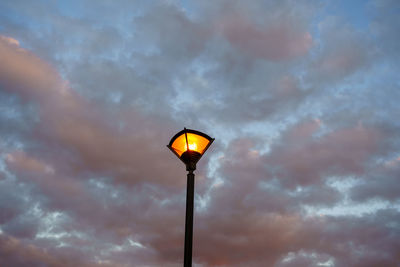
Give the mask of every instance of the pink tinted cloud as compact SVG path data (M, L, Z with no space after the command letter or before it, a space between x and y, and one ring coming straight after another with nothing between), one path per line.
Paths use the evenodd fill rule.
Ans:
M130 236L135 236L150 250L155 249L159 254L165 249L164 240L181 239L183 233L182 226L177 220L183 217L184 208L179 198L174 200L173 192L179 192L185 180L177 177L184 177L184 168L169 151L165 147L172 133L162 130L172 128L159 119L145 116L131 110L113 113L114 117L93 103L87 101L68 87L56 73L52 72L50 66L37 57L14 44L6 44L1 47L12 62L12 57L22 64L15 64L8 69L0 68L2 81L7 92L19 96L25 101L37 104L40 121L35 125L33 134L29 138L40 145L21 150L10 152L6 158L7 169L15 174L19 182L34 185L32 194L39 193L46 201L41 204L41 208L51 211L61 211L74 220L65 230L73 228L96 233L97 238L112 242L120 243ZM99 183L105 183L104 189L88 187L88 177L111 177ZM84 239L73 240L66 238L64 242L75 244L91 242ZM132 186L129 194L118 188L121 183ZM115 189L124 201L111 197L109 190ZM25 77L22 65L28 68L38 68ZM160 203L166 199L166 190L171 204L160 206ZM173 249L177 253L172 258L177 258L181 243ZM163 221L170 226L166 228L159 221ZM105 190L106 195L101 195L101 190Z
M161 130L166 129L172 130L171 125L160 119L147 117L132 109L122 110L111 115L103 110L102 107L88 101L73 90L50 65L33 54L5 38L1 38L0 43L0 54L4 60L0 67L0 81L6 91L19 96L26 101L38 104L38 110L40 118L34 129L34 134L30 137L49 147L43 153L51 154L56 152L56 156L46 155L50 158L63 164L58 165L72 164L70 170L81 172L99 172L114 177L116 181L128 184L134 184L140 182L150 182L174 186L181 186L183 182L176 179L180 173L174 166L172 157L165 147L172 133ZM65 148L64 153L57 153L60 146ZM152 164L152 168L147 167Z
M254 57L274 61L289 60L306 54L312 46L312 36L306 31L297 27L289 22L282 20L273 22L267 25L259 25L244 16L239 14L224 17L219 23L219 28L222 33L232 45L238 48L242 51Z
M96 266L100 267L101 266L107 267L112 265L97 263L89 259L78 251L73 249L69 251L69 249L62 251L52 248L45 249L37 246L32 243L17 239L11 236L0 234L0 266L16 266L20 267L43 266L65 267L76 266L89 267Z
M64 86L60 77L54 68L30 52L20 47L18 41L8 37L1 36L0 41L0 58L2 59L2 63L0 66L0 82L4 90L17 93L25 99L34 98L37 100L45 98L47 101L55 93L60 93Z
M304 218L299 212L299 205L308 201L331 204L336 200L327 196L328 190L319 183L323 179L324 167L335 167L330 173L363 173L363 164L373 156L379 143L379 131L368 127L357 130L357 126L341 129L319 136L319 121L309 121L286 130L279 144L272 146L271 155L261 155L252 140L241 140L230 144L218 172L226 182L212 188L207 211L196 210L194 258L196 262L209 266L280 266L309 266L321 264L332 256L336 267L353 266L397 266L400 239L396 227L398 219L398 211L387 214L369 214L360 218L346 217ZM173 155L162 151L170 133L162 132L167 126L152 122L155 118L141 115L138 111L125 110L123 116L117 112L110 115L97 105L86 100L71 91L66 94L50 93L53 97L46 97L48 83L41 82L29 92L24 85L35 84L34 78L24 84L19 78L3 83L11 85L4 89L40 105L40 122L32 138L41 142L35 149L11 153L6 165L17 177L17 181L37 185L41 191L40 197L48 197L43 208L62 208L63 213L72 214L73 221L68 229L78 229L90 234L95 230L94 239L70 241L79 248L96 247L100 244L120 245L125 237L135 237L144 247L139 250L110 253L107 257L115 266L140 265L142 259L145 266L176 266L181 263L183 244L183 197L173 196L164 189L168 184L179 185L175 177L184 177L184 172L176 173L179 165ZM226 25L228 33L222 32L236 51L250 57L278 61L291 59L306 54L307 41L304 34L296 34L300 49L296 50L285 44L293 33L288 25L263 26L254 22L239 22L238 31ZM167 37L164 52L174 59L176 55L184 58L184 52L196 56L203 47L196 43L196 34L192 35L194 41L182 42L177 37L175 24L166 24L170 14L158 21L174 35ZM55 262L26 253L25 244L10 251L8 246L0 246L4 266L18 266L22 257L28 259L27 267L49 262L58 267ZM280 100L297 94L296 83L284 78L273 100L260 103L281 110ZM132 185L126 193L117 183L104 183L101 191L85 184L88 172L91 177L112 175L121 183ZM43 244L37 244L39 252L46 253L70 266L86 266L83 262L70 262L53 250L46 250ZM324 73L335 74L342 67L351 73L354 68L340 58L339 63L327 64ZM240 96L227 116L237 121L238 117L231 110L245 109L253 113L254 102L244 105ZM268 171L276 166L290 174L276 177L288 181L282 187L274 182L274 174ZM294 194L288 183L302 184L304 195ZM270 40L271 35L282 41L282 48ZM260 117L264 119L269 109L260 109ZM116 187L118 192L116 200L109 197ZM87 253L88 257L98 256L104 252L99 249L95 254ZM47 77L61 88L58 78ZM156 69L169 78L163 70L167 63ZM69 259L76 259L79 252L69 254ZM194 29L184 22L184 31ZM293 261L285 261L287 255L293 255ZM387 185L396 191L392 180ZM44 71L52 68L38 64ZM290 35L281 35L281 31L287 31ZM38 74L36 78L44 80L44 76ZM22 77L19 67L15 71ZM4 80L12 76L3 75ZM312 175L319 178L312 181ZM242 33L248 29L250 34ZM111 236L120 235L120 239Z
M359 125L352 127L334 130L321 136L313 136L320 122L319 121L301 123L291 128L282 137L281 143L273 147L270 154L266 156L266 160L276 171L275 175L288 185L309 185L321 181L325 176L336 175L340 176L354 174L363 174L368 160L372 158L379 149L379 146L382 141L382 136L378 128Z
M154 257L169 251L168 261L179 258L182 244L180 241L183 237L183 226L180 222L184 215L184 206L178 195L169 194L167 198L164 193L158 189L144 186L137 186L127 191L115 188L112 184L102 182L101 188L84 180L66 175L53 170L47 163L21 151L17 151L8 155L6 161L7 169L16 175L19 181L27 184L34 185L33 192L40 194L45 200L41 205L41 209L48 211L57 211L65 214L73 220L67 224L57 225L62 232L77 231L95 233L97 239L114 244L122 244L127 238L138 239L146 248L146 252L156 250ZM87 235L80 237L62 237L60 241L71 246L87 243L93 246L90 250L97 246ZM166 199L169 203L161 205Z

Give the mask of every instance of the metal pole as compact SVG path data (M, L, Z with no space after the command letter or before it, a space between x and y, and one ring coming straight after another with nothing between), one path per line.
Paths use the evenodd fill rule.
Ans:
M187 175L187 187L186 208L185 231L184 254L184 267L191 267L192 265L192 251L193 229L193 218L194 196L194 175L193 170L189 170L188 174Z

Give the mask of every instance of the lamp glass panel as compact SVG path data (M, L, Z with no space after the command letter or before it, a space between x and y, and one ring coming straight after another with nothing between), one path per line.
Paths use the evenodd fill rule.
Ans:
M189 150L198 152L198 153L203 154L206 148L210 141L206 138L202 136L195 134L191 133L187 133L188 142L187 142L189 146ZM178 138L177 137L171 146L174 151L180 156L186 151L188 150L187 147L185 133L181 134Z

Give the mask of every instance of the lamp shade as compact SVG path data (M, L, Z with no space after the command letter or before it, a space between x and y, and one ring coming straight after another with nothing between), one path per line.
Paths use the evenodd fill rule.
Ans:
M214 139L207 135L201 132L194 130L183 128L185 129L181 131L174 136L167 147L171 149L177 157L183 161L186 165L191 164L196 164L214 140Z

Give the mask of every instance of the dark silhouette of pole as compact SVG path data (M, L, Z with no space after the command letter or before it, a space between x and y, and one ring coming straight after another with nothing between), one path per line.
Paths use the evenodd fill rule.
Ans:
M193 170L189 170L188 174L187 175L187 185L186 208L185 231L184 254L184 267L191 267L192 265L192 251L193 229L193 218L194 196L194 175Z

